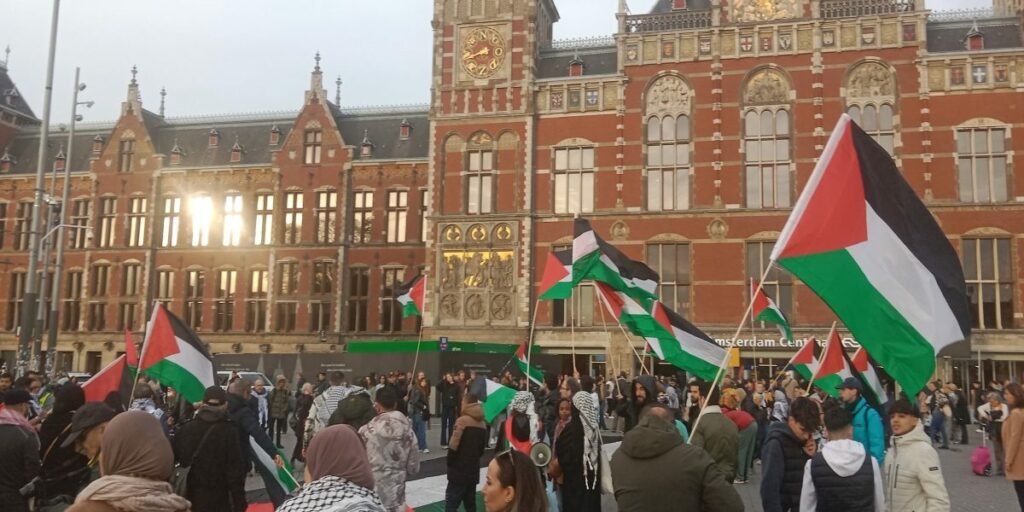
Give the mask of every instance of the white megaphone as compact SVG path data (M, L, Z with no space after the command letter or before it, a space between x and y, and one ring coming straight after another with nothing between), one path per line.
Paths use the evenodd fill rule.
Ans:
M545 442L538 442L533 444L530 450L529 456L530 458L536 466L541 467L547 466L550 462L552 453L550 448Z

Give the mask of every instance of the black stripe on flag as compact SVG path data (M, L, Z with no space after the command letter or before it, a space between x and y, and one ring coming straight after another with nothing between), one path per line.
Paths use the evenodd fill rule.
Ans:
M602 254L606 256L618 267L620 275L626 280L631 280L635 279L651 281L655 283L660 283L660 275L642 262L634 260L624 254L614 246L608 243L599 235L593 229L589 221L582 218L576 218L574 226L574 231L576 238L588 231L593 231L599 247Z
M212 360L205 344L198 335L179 318L168 310L167 308L163 308L175 336L177 338L191 345L200 353L208 359ZM214 366L214 373L216 371Z

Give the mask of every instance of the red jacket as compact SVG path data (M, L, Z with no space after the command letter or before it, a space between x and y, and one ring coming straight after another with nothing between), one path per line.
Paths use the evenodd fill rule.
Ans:
M738 431L743 431L755 420L753 416L746 412L741 410L734 410L722 407L723 414L736 424Z

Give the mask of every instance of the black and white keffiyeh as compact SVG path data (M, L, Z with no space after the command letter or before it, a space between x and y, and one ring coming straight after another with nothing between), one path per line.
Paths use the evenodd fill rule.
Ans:
M598 427L598 408L593 394L585 392L577 392L572 399L572 403L580 413L580 418L584 432L584 479L588 489L593 489L597 484L597 475L600 462L601 439ZM594 475L593 481L587 478L587 474L592 471Z
M288 500L279 507L276 512L387 512L374 490L365 488L339 477L330 475L321 478L305 486L298 495Z
M535 444L540 440L538 435L539 425L539 417L536 411L534 395L528 391L518 391L515 395L509 406L509 415L512 411L527 415L529 419L531 444Z

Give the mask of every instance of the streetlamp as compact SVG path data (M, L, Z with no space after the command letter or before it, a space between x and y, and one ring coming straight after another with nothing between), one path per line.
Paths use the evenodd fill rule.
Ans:
M75 229L85 229L87 233L91 232L91 228L65 224L66 213L70 190L70 173L74 144L76 122L83 117L77 113L78 106L82 105L89 109L94 105L93 101L78 102L78 94L86 89L86 84L80 81L80 68L76 67L71 117L68 139L68 147L67 160L64 167L63 186L62 197L60 203L58 226L55 228L58 232L57 240L56 265L52 284L51 303L47 336L47 355L45 365L46 375L54 378L57 337L57 327L59 316L59 297L61 280L64 264L64 249L66 244L64 238L64 228Z

